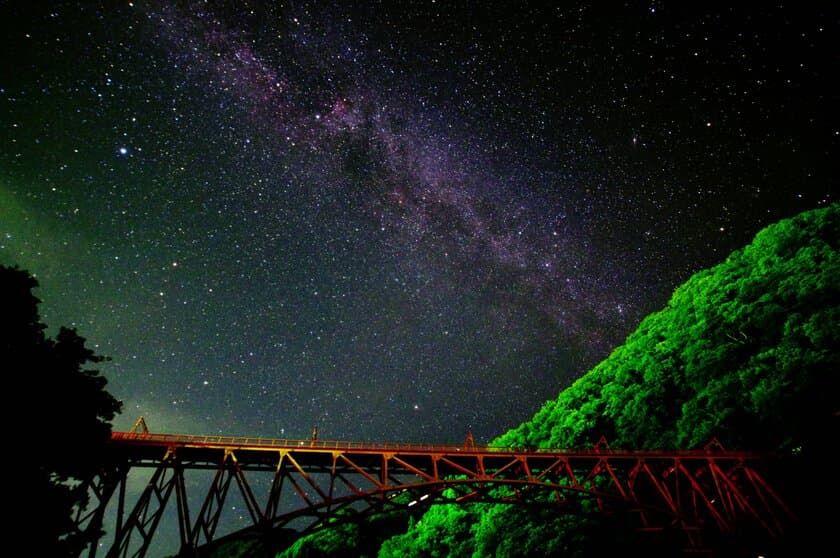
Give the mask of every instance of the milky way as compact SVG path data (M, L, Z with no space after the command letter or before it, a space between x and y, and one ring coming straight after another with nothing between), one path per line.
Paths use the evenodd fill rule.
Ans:
M659 2L610 10L536 4L445 7L410 1L397 7L369 4L137 2L106 8L65 2L39 8L12 2L0 8L4 28L0 82L0 263L16 264L38 275L43 317L51 326L72 325L110 360L101 368L126 409L115 426L126 429L142 413L153 430L306 437L316 422L323 438L460 442L470 428L483 443L519 423L621 343L645 314L665 306L674 286L743 245L764 225L833 200L838 129L829 79L837 70L832 50L836 16L802 8L667 8Z
M482 290L511 302L534 306L557 326L565 341L601 352L619 338L600 335L596 324L617 311L637 318L626 292L618 295L615 281L627 281L628 270L618 275L598 258L587 257L588 241L564 223L567 211L561 192L550 201L529 193L527 182L485 172L489 157L477 152L476 139L450 125L436 127L410 90L393 91L398 83L368 85L363 71L350 75L339 67L347 62L343 45L319 44L320 52L310 52L305 39L298 37L292 49L276 49L291 60L271 63L255 52L256 47L203 11L183 13L168 9L150 18L163 26L171 42L170 53L174 66L198 69L195 79L218 83L216 87L246 110L251 131L268 137L273 154L281 156L294 149L314 152L318 175L311 179L348 207L373 213L388 234L389 249L400 256L407 251L406 265L414 268L419 250L422 259L434 254L472 268L470 280L461 287ZM324 83L314 89L293 74L311 75L312 70L300 67L300 59L309 59ZM576 185L560 178L552 186L560 192Z

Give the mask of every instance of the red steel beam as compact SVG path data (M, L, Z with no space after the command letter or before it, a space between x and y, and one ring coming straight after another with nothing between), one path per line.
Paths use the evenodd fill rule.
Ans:
M110 447L123 464L118 474L110 472L95 484L96 509L84 516L91 526L101 525L104 507L120 481L116 536L108 556L144 556L172 490L176 493L178 517L183 549L194 549L202 540L213 542L231 482L235 479L255 529L274 529L306 515L321 518L360 501L370 509L446 500L445 488L453 488L452 501L493 501L522 502L541 491L554 497L552 501L565 505L572 498L590 498L605 512L619 508L639 514L640 530L660 530L669 523L683 529L692 548L700 544L698 533L703 522L716 526L721 533L732 529L734 521L745 516L758 524L772 537L781 533L782 519L793 515L780 498L748 463L758 462L767 455L755 452L723 450L717 445L700 450L611 450L602 439L593 449L525 449L469 446L309 440L279 440L260 438L158 434L139 432L113 432ZM190 520L184 470L217 470L197 518ZM125 476L131 467L155 467L155 473L125 521ZM262 506L247 476L270 474L270 489ZM140 548L131 554L130 543L134 534L140 536ZM394 496L404 493L415 495L408 504ZM297 507L287 506L289 498L299 498ZM502 497L491 487L506 487ZM93 558L97 546L94 541L88 555Z

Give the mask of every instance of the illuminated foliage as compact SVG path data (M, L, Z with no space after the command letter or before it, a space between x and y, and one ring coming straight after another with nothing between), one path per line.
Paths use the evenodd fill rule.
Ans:
M648 316L611 355L541 408L532 419L502 435L491 445L526 448L589 448L603 435L614 448L701 448L715 436L727 449L773 450L786 457L775 479L798 511L806 530L795 530L776 547L778 555L832 529L819 509L795 483L817 463L825 461L838 434L838 382L840 335L840 205L836 204L782 221L761 231L750 245L731 254L722 264L696 274L676 290L665 308ZM650 556L670 556L675 552L671 541L657 546L637 538L621 518L607 518L597 514L563 515L549 507L538 509L498 504L473 504L468 506L436 505L409 526L408 530L383 542L379 557L590 556L617 555L630 546ZM283 556L368 555L351 550L359 544L357 533L338 530L299 540L298 551ZM830 499L839 496L823 493L818 497ZM592 502L582 501L582 512Z
M589 447L603 434L613 447L644 448L668 447L699 448L715 437L727 448L769 449L800 457L795 466L806 467L826 451L826 440L837 440L838 390L840 324L840 206L835 205L785 220L760 232L752 244L734 253L715 268L701 271L676 290L666 308L647 317L620 348L536 413L533 419L503 435L492 444L519 447ZM549 515L533 522L526 512L511 506L488 506L478 519L465 523L464 511L448 507L434 508L406 534L385 544L382 556L392 556L395 543L405 556L464 556L447 551L443 541L471 538L475 556L586 555L601 552L604 539L615 538L622 530L611 529L607 538L596 521Z

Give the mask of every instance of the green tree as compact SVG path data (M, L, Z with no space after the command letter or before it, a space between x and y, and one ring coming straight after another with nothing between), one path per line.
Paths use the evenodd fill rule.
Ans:
M587 447L604 434L613 448L700 448L715 437L730 449L772 450L788 457L775 480L802 520L777 547L778 555L799 555L802 544L816 540L829 541L837 517L824 509L840 496L830 477L820 482L822 489L802 488L802 482L833 462L833 446L840 434L840 352L840 203L781 221L761 231L751 243L711 269L700 271L676 290L665 308L648 316L610 356L541 408L532 419L500 437L493 445L540 447ZM405 534L384 544L381 556L392 556L395 545L404 556L447 555L435 549L440 542L474 535L474 557L528 555L588 556L613 554L626 544L640 545L621 525L604 524L603 519L567 517L546 528L547 520L534 520L518 509L489 506L476 525L465 523L456 507L432 509ZM605 541L627 539L612 549L603 548ZM649 548L646 555L669 550Z
M87 495L81 487L103 464L103 451L111 430L110 422L121 409L121 404L105 390L107 380L86 365L106 360L85 346L85 340L72 329L62 327L52 339L45 334L47 326L41 322L38 310L39 300L32 292L39 284L29 273L14 267L0 266L0 359L8 378L15 380L14 389L7 390L6 408L20 408L21 402L27 407L15 419L13 429L21 450L15 480L22 488L23 519L29 527L35 526L39 533L27 542L27 553L37 556L78 556L86 541L84 535L74 530L73 512L87 504Z
M831 481L834 444L840 435L840 268L840 203L781 221L761 231L751 243L712 268L698 272L675 291L665 308L646 317L621 347L536 412L533 418L499 437L490 445L535 448L583 448L605 435L612 448L701 448L715 436L727 449L771 450L784 457L769 471L775 487L801 518L768 554L799 557L805 548L831 547L837 516L829 507L840 498L837 485ZM680 533L668 533L663 542L640 539L624 518L599 515L591 500L580 499L580 515L564 515L551 508L536 510L499 504L435 505L404 532L382 542L378 556L424 557L603 556L623 554L630 548L647 556L674 556L685 541ZM358 551L355 537L320 534L331 539L328 555L367 555ZM726 543L733 554L739 550L735 536ZM314 538L299 549L319 547Z

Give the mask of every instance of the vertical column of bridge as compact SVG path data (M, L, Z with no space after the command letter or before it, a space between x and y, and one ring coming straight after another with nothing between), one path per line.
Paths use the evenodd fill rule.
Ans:
M145 556L159 522L173 491L176 492L179 528L183 545L189 526L189 513L187 507L186 490L183 473L183 468L179 462L174 449L168 448L159 463L128 517L123 521L124 516L127 473L120 479L119 496L114 542L106 557L111 558L133 556ZM132 536L136 533L141 539L139 549L131 552ZM96 547L95 543L90 549L90 556L94 556ZM99 506L105 508L107 501L101 501Z

